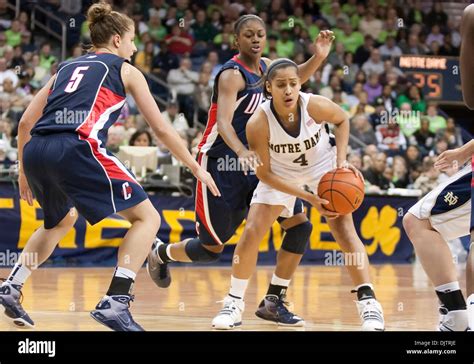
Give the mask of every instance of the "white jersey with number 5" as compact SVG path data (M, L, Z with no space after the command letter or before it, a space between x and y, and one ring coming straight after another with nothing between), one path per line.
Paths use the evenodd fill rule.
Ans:
M311 94L300 92L298 111L299 115L295 115L295 122L299 122L300 127L298 134L290 135L284 128L278 117L271 100L266 101L260 106L265 113L269 129L269 143L270 165L273 173L302 187L307 185L311 190L316 191L318 182L324 174L336 167L335 137L329 133L329 129L326 123L317 123L309 114L307 108ZM284 205L286 208L281 216L287 217L292 216L295 197L276 190L260 181L252 198L251 204L258 203L273 205Z

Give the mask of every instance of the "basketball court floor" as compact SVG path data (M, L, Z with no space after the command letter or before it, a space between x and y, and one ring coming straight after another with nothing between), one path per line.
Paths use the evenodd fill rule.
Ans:
M134 290L135 296L131 309L135 319L147 330L159 331L182 330L211 330L210 322L221 306L220 300L227 294L231 267L175 266L172 270L173 282L168 289L157 288L143 269L139 272ZM257 318L254 311L267 289L273 270L271 266L259 266L249 285L246 298L246 309L241 330L300 330L323 331L359 331L359 319L354 301L356 295L350 293L352 286L348 275L343 267L313 266L300 266L291 284L287 297L296 313L306 320L305 328L282 328ZM36 324L36 330L43 331L55 330L64 331L99 331L107 330L88 315L108 288L113 268L41 268L33 273L23 289L24 297L23 305ZM384 309L387 331L435 330L438 318L437 300L425 274L419 264L396 265L387 264L371 266L377 297ZM0 331L17 330L1 318ZM7 277L9 269L0 269L0 277ZM462 288L464 286L464 270L459 268Z

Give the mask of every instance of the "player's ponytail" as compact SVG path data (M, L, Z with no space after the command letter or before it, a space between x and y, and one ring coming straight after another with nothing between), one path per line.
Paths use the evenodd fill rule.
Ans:
M133 20L126 15L113 10L110 4L101 1L101 2L92 5L87 12L87 19L89 26L91 40L93 48L97 48L108 44L112 36L117 34L121 36L132 28L134 23Z

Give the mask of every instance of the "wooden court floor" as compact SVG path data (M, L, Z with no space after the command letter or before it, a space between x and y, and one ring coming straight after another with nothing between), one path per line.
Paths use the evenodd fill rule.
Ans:
M210 322L221 306L219 302L227 293L231 267L181 266L172 268L173 281L169 289L159 289L151 282L144 268L139 272L134 290L135 296L131 309L135 319L147 330L167 331L172 330L211 330ZM91 319L88 312L93 309L108 287L113 268L41 268L33 273L23 290L24 296L23 305L36 324L36 330L83 331L93 331L108 330ZM354 301L356 295L349 292L352 286L344 267L310 266L300 266L292 282L287 297L292 304L294 312L305 319L307 325L302 330L331 331L355 331L359 329L359 319ZM403 265L387 265L372 265L371 273L374 279L377 297L384 308L387 331L435 330L438 318L436 298L432 288L419 264ZM272 267L260 266L250 282L246 299L246 309L241 330L288 330L256 318L254 311L266 291L273 271ZM0 331L17 330L0 318ZM0 268L0 277L6 277L10 270ZM460 268L459 273L462 278L465 271ZM460 283L464 288L464 277Z

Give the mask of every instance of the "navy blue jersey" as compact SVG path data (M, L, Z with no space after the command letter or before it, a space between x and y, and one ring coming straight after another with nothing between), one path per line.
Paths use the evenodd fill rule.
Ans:
M208 115L208 119L203 138L199 145L200 152L209 156L217 158L234 153L227 145L217 131L217 117L218 83L219 76L224 70L231 69L235 69L241 72L246 83L245 89L238 92L236 107L233 114L232 125L241 142L248 148L246 133L246 125L250 117L261 103L264 99L262 87L255 87L262 77L254 73L240 61L236 55L230 60L225 63L217 75L215 80L210 109ZM262 74L266 71L266 63L261 59L260 66Z
M67 132L76 133L85 139L91 138L98 139L105 145L108 129L116 121L125 102L125 91L120 72L124 59L116 55L108 53L91 53L63 63L59 66L55 80L49 94L42 116L32 130L32 135L44 135Z

